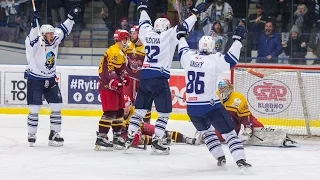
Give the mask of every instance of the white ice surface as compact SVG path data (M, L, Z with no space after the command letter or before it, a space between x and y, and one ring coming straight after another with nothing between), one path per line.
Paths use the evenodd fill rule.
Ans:
M137 149L129 149L129 154L125 154L121 151L105 152L98 152L93 150L99 118L85 117L64 117L63 122L63 130L61 134L65 139L65 145L62 147L48 147L49 121L48 116L40 116L40 122L37 137L36 147L29 147L27 140L27 128L25 115L0 115L0 180L211 180L316 180L320 179L320 142L317 140L308 140L296 139L302 146L298 148L286 148L246 147L247 161L253 165L252 170L245 175L241 175L225 145L223 145L227 158L227 171L220 169L216 166L216 161L209 153L205 145L198 146L182 145L171 145L171 154L168 156L154 156L150 155L150 147L145 151ZM192 137L195 131L191 123L185 122L170 121L167 129L180 131Z

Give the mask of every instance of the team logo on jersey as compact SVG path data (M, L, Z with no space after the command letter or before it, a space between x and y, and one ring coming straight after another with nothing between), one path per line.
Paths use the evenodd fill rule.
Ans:
M54 67L55 63L55 54L51 51L47 53L46 58L46 63L45 64L46 68L50 70Z
M241 100L239 98L235 98L232 104L232 106L237 107L239 107L240 103L241 105Z
M265 79L257 81L249 88L247 96L249 104L252 108L261 113L266 114L276 114L280 113L284 111L291 105L292 99L292 93L289 87L283 82L278 80L272 79Z

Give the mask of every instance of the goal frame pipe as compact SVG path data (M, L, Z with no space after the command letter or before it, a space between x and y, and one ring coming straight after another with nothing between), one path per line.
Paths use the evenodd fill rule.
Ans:
M296 71L297 73L298 82L300 98L301 99L301 103L303 110L304 120L305 118L306 129L308 137L312 137L312 134L310 128L310 117L309 112L307 108L307 106L304 89L303 82L301 74L302 71L319 71L320 74L320 67L308 66L294 66L282 65L274 64L276 65L264 64L238 64L233 68L231 70L230 75L230 79L233 84L234 82L234 74L235 76L234 70L237 68L246 68L246 69L250 68L255 69L255 68L266 69L281 69L290 71Z

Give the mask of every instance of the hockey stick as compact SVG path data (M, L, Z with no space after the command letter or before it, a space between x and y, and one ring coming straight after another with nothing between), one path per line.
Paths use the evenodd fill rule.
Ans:
M183 25L182 24L182 21L180 9L180 1L178 0L176 0L176 4L178 15L179 20L179 24Z
M40 46L43 46L42 37L40 33L40 28L39 24L38 19L36 19L37 29L38 29L38 33L40 40ZM36 8L34 0L32 0L33 11L35 12L36 10Z
M186 99L178 95L174 94L174 96L185 101L186 101Z
M263 141L263 139L253 134L253 136L260 140L261 141Z

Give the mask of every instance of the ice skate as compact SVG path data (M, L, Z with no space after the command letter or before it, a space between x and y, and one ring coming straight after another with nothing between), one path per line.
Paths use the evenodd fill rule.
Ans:
M49 141L48 145L51 146L60 147L58 146L63 146L64 139L61 137L60 136L58 133L53 130L51 130L50 133L49 137Z
M119 150L124 150L125 148L125 142L123 138L119 135L114 134L113 141L112 141L114 149Z
M217 165L217 166L221 167L225 167L226 163L226 159L225 156L222 156L217 159L218 160Z
M198 141L197 140L196 138L192 138L186 137L185 139L185 143L187 144L194 145L199 145L195 143Z
M159 136L154 135L152 139L151 146L152 151L151 154L154 155L169 155L170 153L170 148L168 147L163 146L161 138L157 137Z
M240 160L239 159L236 163L241 172L244 173L248 170L247 169L251 167L251 164L245 162L247 161L243 159Z
M195 136L194 134L194 139L196 139L195 142L194 146L195 145L201 145L203 142L202 133L200 131L196 131Z
M134 137L133 133L128 132L127 139L126 137L125 143L125 147L124 152L126 153L129 148L130 148L133 141Z
M28 134L28 140L30 147L33 147L33 145L36 141L36 135L34 134Z
M113 145L108 139L107 135L103 133L97 133L97 137L94 150L98 151L102 150L107 151L112 151L113 149Z

